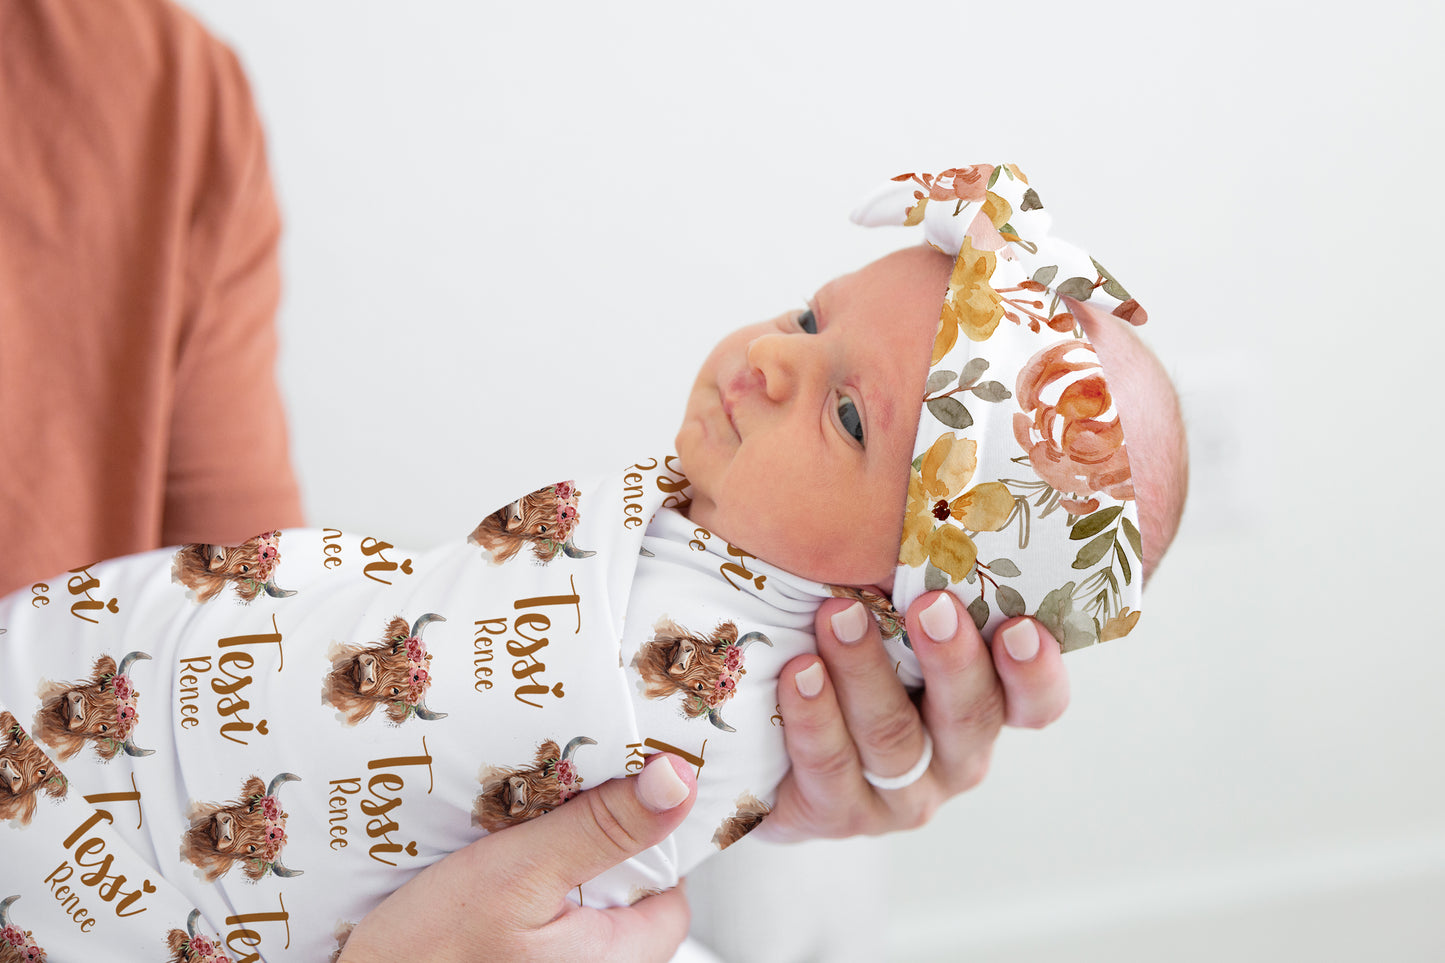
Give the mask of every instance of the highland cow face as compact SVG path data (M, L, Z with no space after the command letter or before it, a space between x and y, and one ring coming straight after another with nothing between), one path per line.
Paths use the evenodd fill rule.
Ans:
M707 717L713 725L725 731L734 731L722 719L720 708L735 694L737 684L745 674L743 651L755 641L771 647L771 641L761 632L750 632L739 638L736 625L729 621L721 622L709 637L699 636L664 617L655 625L653 638L640 647L632 662L640 677L642 694L648 699L660 699L683 693L682 712L690 718Z
M182 547L176 554L172 569L173 579L191 589L197 602L207 602L221 592L225 586L231 585L242 602L250 602L263 593L276 597L285 597L295 593L278 588L273 581L279 560L279 532L271 532L248 540L239 546L228 546L206 543L193 543Z
M281 808L276 793L283 784L299 778L289 773L282 773L275 777L268 788L257 776L249 777L243 785L241 798L224 803L208 803L193 806L190 816L190 826L183 837L181 853L183 859L199 867L206 881L213 881L226 874L234 864L241 864L244 875L250 880L258 880L270 873L283 877L300 875L299 871L288 870L281 862L281 850L285 842L285 826L287 815Z
M565 749L559 748L558 743L549 739L538 745L533 766L507 768L485 767L481 776L482 790L475 801L473 809L473 820L489 832L494 832L549 812L561 805L581 791L583 781L572 759L574 752L583 746L596 744L592 738L580 736L571 739Z
M525 820L549 811L562 803L561 794L555 780L538 770L532 770L522 774L514 775L505 780L500 787L503 801L509 816L518 821Z
M265 845L265 827L263 818L252 806L242 807L237 806L221 810L212 817L210 832L212 841L217 852L222 854L242 857L249 856L261 851Z
M36 808L36 797L43 794L56 798L64 798L68 789L66 780L52 761L20 728L14 716L6 712L0 712L0 820L18 818L23 823L28 823Z
M62 683L46 682L40 688L42 704L35 717L35 736L54 748L60 759L68 759L87 744L91 744L100 758L109 760L122 750L133 756L150 755L152 750L139 749L134 743L134 730L139 721L138 706L139 693L128 673L132 664L139 660L149 660L150 656L140 651L126 654L119 667L110 655L100 656L93 664L91 678L83 682Z
M548 563L562 553L574 558L584 558L596 553L578 549L572 542L572 535L580 519L578 507L580 494L569 480L542 488L506 505L484 518L468 539L491 552L493 562L500 564L512 558L524 547L529 547L537 562Z
M652 639L643 645L633 663L643 678L645 694L650 698L662 698L675 693L684 693L704 696L713 690L724 673L727 649L738 639L734 623L724 622L710 637L701 637L665 619L658 626Z
M446 619L435 613L426 613L410 627L399 615L388 622L381 642L367 646L349 645L334 646L329 654L333 665L323 684L322 701L337 708L345 724L355 725L368 718L377 707L384 707L388 720L399 725L414 715L428 721L445 717L446 713L435 712L426 706L424 699L431 682L430 668L432 658L420 636L428 624Z

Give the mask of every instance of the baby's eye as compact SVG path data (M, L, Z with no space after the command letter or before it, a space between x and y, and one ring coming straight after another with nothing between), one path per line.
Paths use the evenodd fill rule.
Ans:
M837 407L837 412L840 423L844 431L852 436L860 445L864 444L864 432L859 413L852 399L845 395L840 395Z
M811 309L805 309L797 318L797 323L803 332L809 334L817 334L817 325L814 313Z

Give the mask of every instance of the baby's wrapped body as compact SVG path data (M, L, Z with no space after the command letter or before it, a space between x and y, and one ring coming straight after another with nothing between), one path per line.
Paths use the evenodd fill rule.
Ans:
M687 486L666 460L647 459L610 480L550 485L492 514L467 540L414 556L380 539L322 530L276 532L236 547L188 546L92 565L0 602L0 721L6 741L0 761L0 835L7 922L56 959L148 959L213 943L234 958L318 961L336 949L339 935L418 870L480 836L552 809L584 788L637 771L652 752L673 751L697 766L699 796L688 822L665 843L579 889L584 905L616 905L673 885L689 868L757 825L787 767L773 690L787 659L812 648L812 616L829 588L769 567L676 513Z

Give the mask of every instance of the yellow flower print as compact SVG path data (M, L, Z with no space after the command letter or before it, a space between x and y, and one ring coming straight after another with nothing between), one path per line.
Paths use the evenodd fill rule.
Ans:
M916 568L928 562L949 575L954 583L964 580L976 562L977 549L968 532L997 531L1005 524L1014 506L1013 496L1001 482L985 482L965 491L977 468L977 442L946 433L939 437L921 457L918 467L911 473L900 553L900 564Z
M937 364L955 344L960 330L973 342L986 341L995 330L1005 311L1002 300L989 283L998 261L994 252L976 250L966 236L950 278L948 294L943 307L930 364Z
M1137 623L1142 613L1138 610L1125 607L1107 621L1100 635L1100 641L1108 641L1128 635Z

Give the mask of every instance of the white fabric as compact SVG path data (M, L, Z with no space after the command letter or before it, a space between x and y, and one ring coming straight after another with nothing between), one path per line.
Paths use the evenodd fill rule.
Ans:
M175 548L93 565L0 601L0 706L33 734L70 781L64 798L40 798L32 816L0 821L0 900L17 895L6 911L53 959L161 959L168 931L183 930L194 906L197 932L227 946L231 959L323 960L336 949L336 929L358 919L415 872L480 835L471 813L488 767L528 765L542 739L589 738L571 757L585 789L640 769L642 755L665 746L700 760L698 801L687 822L667 842L580 889L586 905L629 903L642 889L667 887L717 848L712 837L746 791L768 803L787 766L775 696L777 672L790 658L813 648L812 621L829 588L789 575L735 550L670 509L657 510L677 487L665 461L649 460L605 481L582 481L570 543L595 555L538 562L525 551L498 565L482 547L462 541L418 555L333 529L282 532L272 581L287 597L261 595L243 605L232 587L202 604L171 577ZM663 617L703 636L732 619L740 634L764 632L773 646L756 642L743 651L745 673L720 711L729 731L681 713L681 696L645 699L633 658ZM376 712L353 726L320 697L338 645L380 643L388 621L399 614L409 627L427 612L444 616L421 631L431 679L421 704L435 719L411 715L398 725ZM248 776L266 783L289 772L273 796L287 814L277 868L251 883L236 865L212 884L180 852L190 805L237 800ZM63 761L35 724L44 682L86 682L98 655L120 659L140 651L125 673L139 716L131 737L136 752L102 760L91 742ZM81 867L103 856L122 896L107 901L104 879L86 885ZM69 903L57 895L54 869L71 866ZM67 846L65 840L101 810L106 812ZM82 909L92 922L83 931L72 916ZM117 912L143 880L149 888Z

